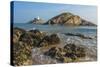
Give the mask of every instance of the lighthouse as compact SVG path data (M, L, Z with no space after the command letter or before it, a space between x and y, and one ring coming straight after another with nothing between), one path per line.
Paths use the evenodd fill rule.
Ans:
M40 18L38 15L37 19L39 20Z

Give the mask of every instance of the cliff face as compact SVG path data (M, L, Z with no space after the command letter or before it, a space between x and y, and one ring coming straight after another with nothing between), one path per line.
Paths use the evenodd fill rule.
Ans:
M96 25L83 19L79 16L75 15L71 13L63 13L61 14L56 16L48 20L45 24L55 24L68 25L90 25L88 26L92 25L95 26L93 25Z

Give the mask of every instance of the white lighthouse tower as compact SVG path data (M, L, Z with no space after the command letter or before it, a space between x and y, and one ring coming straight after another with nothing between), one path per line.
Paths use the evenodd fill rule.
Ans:
M37 19L39 20L40 18L38 15Z

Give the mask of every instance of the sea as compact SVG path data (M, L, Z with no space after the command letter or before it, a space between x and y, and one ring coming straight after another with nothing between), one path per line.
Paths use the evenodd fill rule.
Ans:
M79 33L87 35L96 36L97 34L97 26L72 26L58 25L47 25L35 24L21 23L14 23L14 25L12 26L17 27L27 30L37 29L44 32L57 33Z

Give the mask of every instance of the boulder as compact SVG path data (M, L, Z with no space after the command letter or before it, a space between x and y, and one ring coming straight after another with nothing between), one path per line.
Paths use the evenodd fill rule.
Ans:
M21 65L32 65L33 64L32 57L32 49L37 45L35 44L39 44L38 43L41 39L43 37L42 33L38 30L34 30L26 31L23 29L18 28L14 28L13 31L13 47L12 45L13 53L13 64L18 66Z
M85 50L85 47L81 45L69 44L68 44L64 46L64 49L66 52L65 56L68 57L74 58L79 57L77 58L84 57L86 56Z
M31 54L32 52L31 51L33 47L33 44L31 39L33 38L27 33L28 32L23 29L19 28L13 28L13 40L16 40L14 41L13 41L12 50L13 48L12 54L13 52L13 65L18 65L16 66L23 65L29 65L33 63L32 60ZM16 39L17 37L17 41Z
M53 47L49 49L50 50L46 52L43 54L50 56L50 57L58 59L63 56L62 51L61 52L62 48L54 47Z
M42 46L46 46L58 44L60 43L60 38L56 35L58 34L51 34L50 36L46 36L39 42L37 46L42 47Z
M21 35L26 32L25 30L17 27L16 26L13 30L13 42L16 43L17 43Z
M58 38L57 34L55 34L47 35L42 32L42 34L39 30L35 29L37 30L32 30L26 31L23 29L17 28L13 28L13 47L12 45L13 53L12 51L13 55L13 65L18 65L16 66L23 65L32 65L33 64L32 57L32 49L35 47L39 48L41 46L42 47L46 45L48 46L49 45L58 44L60 41L59 36Z
M75 36L79 37L83 39L94 39L91 37L83 35L85 34L75 33L77 34L71 33L63 33L66 35L71 36Z
M85 51L85 47L80 45L70 44L65 45L63 48L56 47L53 47L44 53L44 55L50 56L50 57L55 59L59 62L63 62L61 63L68 62L74 62L79 59L81 58L85 58L86 54Z
M43 32L41 32L37 29L33 30L29 30L28 32L31 36L32 37L36 39L42 39L46 34Z

